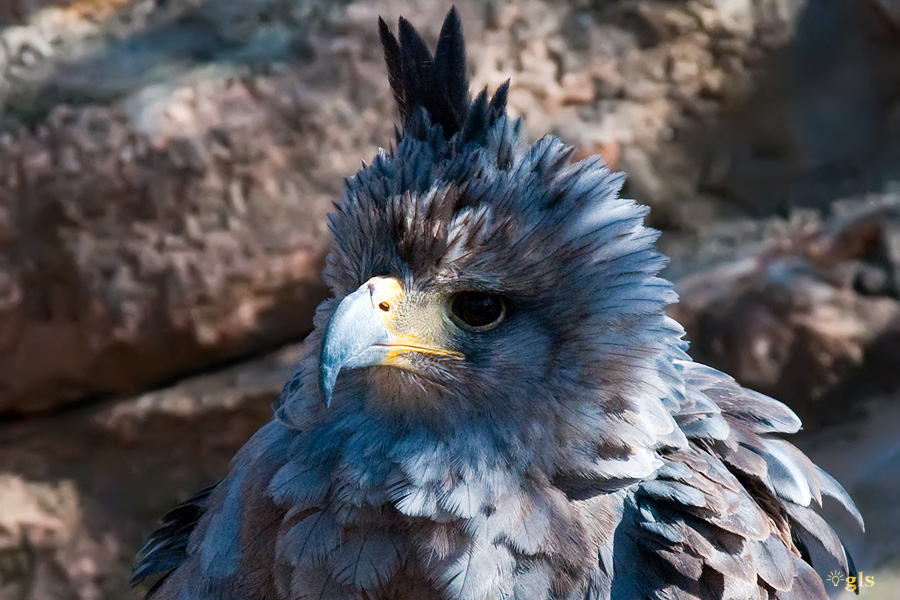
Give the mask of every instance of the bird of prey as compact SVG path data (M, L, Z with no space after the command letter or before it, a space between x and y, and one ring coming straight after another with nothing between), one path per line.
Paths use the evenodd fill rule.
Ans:
M238 452L225 479L169 513L138 555L132 580L159 579L148 595L155 600L463 600L826 599L821 572L854 573L841 541L817 511L826 495L837 500L862 524L855 505L838 483L779 435L796 432L801 423L789 408L688 357L682 327L664 312L676 299L672 284L658 275L666 259L654 248L658 233L642 225L648 209L618 195L624 179L606 168L598 156L573 163L571 148L550 135L530 145L506 108L508 84L470 98L460 18L454 8L445 19L434 54L409 22L400 18L398 36L378 20L389 78L402 120L395 145L349 178L329 222L334 244L323 275L335 294L319 307L297 371L284 388L273 418Z

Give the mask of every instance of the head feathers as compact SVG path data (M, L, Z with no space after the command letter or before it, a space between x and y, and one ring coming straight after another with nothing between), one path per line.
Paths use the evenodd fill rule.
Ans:
M427 134L428 125L439 125L446 140L461 132L461 143L482 137L499 117L505 113L508 85L508 81L499 88L488 103L486 87L473 103L469 96L465 46L459 14L454 6L445 18L434 55L430 51L416 29L402 16L399 20L399 40L392 34L384 20L379 17L379 30L392 91L400 112L404 134L421 139Z
M572 148L550 135L531 145L522 136L520 121L506 115L508 81L489 99L486 88L474 99L469 98L464 41L458 12L452 8L444 21L434 55L409 21L400 17L398 38L378 19L390 83L401 114L402 128L395 150L379 152L374 161L347 180L343 196L329 219L335 242L324 276L338 295L350 292L372 276L388 273L417 282L451 281L516 293L561 306L556 312L560 318L574 309L603 323L639 313L655 320L664 318L664 307L675 299L668 283L654 277L665 261L653 245L658 233L642 226L647 209L617 195L624 178L607 170L598 156L572 164Z

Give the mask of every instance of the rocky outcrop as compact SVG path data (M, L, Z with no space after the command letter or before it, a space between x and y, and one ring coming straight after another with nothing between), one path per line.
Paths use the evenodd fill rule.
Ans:
M122 86L122 96L112 102L56 107L34 128L20 126L0 137L0 414L44 411L85 398L133 393L197 370L302 337L310 326L313 309L326 294L319 277L329 242L324 218L344 176L356 168L359 153L373 153L376 136L386 140L389 121L376 128L369 99L345 93L363 46L336 48L332 40L315 41L317 60L286 67L282 73L252 74L240 65L189 69L159 83L151 73L118 72L109 63L127 59L116 48L108 56L77 63L42 84L42 89L94 91L95 81ZM193 40L197 33L176 23L168 34L179 40ZM162 66L177 58L152 45Z
M232 368L185 380L175 386L128 399L4 427L0 433L0 600L87 600L140 597L126 587L130 564L146 533L160 515L225 474L232 455L271 415L271 406L294 367L300 349L292 345L267 356Z
M781 399L799 412L807 426L848 418L858 406L849 400L900 386L900 197L892 196L870 205L852 204L849 211L823 222L813 219L776 233L770 231L757 245L741 244L730 258L717 257L714 265L681 275L676 282L681 301L670 311L686 328L694 358L722 369L748 386Z
M285 136L270 124L276 95L257 97L245 86L211 86L187 102L197 131L188 137L155 140L134 131L119 114L106 109L58 109L36 134L22 134L0 141L0 401L0 413L46 411L64 403L99 395L131 393L212 364L301 337L310 328L313 308L326 295L319 278L329 240L323 221L330 202L322 184L309 182L313 172L296 172L296 161L314 161L316 134ZM207 104L211 95L227 102L225 111Z

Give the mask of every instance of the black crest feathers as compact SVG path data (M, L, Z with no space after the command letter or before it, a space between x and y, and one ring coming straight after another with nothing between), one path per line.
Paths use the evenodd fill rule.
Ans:
M379 30L392 91L399 108L404 134L420 137L419 132L413 131L418 107L424 108L432 124L441 126L445 139L449 139L458 132L463 131L463 138L472 139L481 134L499 117L505 113L508 81L500 87L488 104L486 89L473 104L469 96L465 46L459 14L454 6L444 20L436 49L433 56L417 30L402 16L399 20L399 41L379 16Z

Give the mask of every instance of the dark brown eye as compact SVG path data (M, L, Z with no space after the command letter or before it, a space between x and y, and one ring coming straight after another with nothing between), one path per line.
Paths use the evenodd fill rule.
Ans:
M451 308L453 315L464 324L474 328L486 328L499 322L503 318L505 307L501 295L485 292L467 291L456 294L453 298Z

